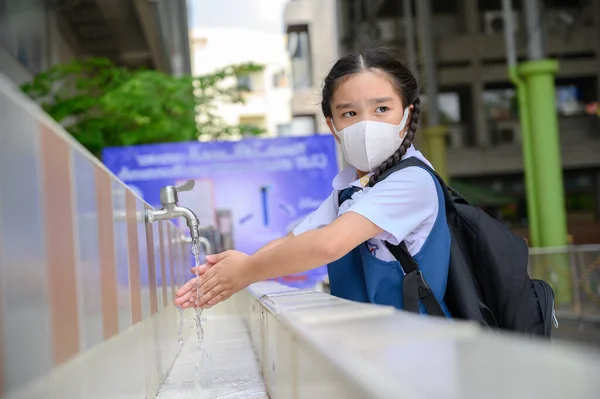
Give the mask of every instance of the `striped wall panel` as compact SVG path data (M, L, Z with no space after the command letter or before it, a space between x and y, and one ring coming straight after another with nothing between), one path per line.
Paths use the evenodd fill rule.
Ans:
M125 345L113 362L130 368L152 364L148 369L161 371L144 377L144 367L140 367L140 376L133 376L124 383L134 386L141 381L145 396L149 395L165 372L165 365L171 365L178 350L176 312L172 304L174 293L188 274L190 246L180 240L181 233L172 222L162 222L149 225L143 221L143 211L149 207L47 116L0 75L0 176L0 334L0 398L22 397L41 381L52 381L47 376L54 375L72 362L80 362L109 339L126 340L132 338L121 338L144 330L146 321L151 324L150 317L158 315L163 325L149 336L144 332L144 351L134 345ZM84 397L83 383L105 390L94 364L77 371L86 374L70 382L75 386L66 389L77 397Z

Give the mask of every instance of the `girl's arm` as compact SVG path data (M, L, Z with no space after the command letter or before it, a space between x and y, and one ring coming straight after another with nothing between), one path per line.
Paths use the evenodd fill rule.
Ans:
M287 236L277 245L273 245L269 248L264 248L251 256L235 251L228 251L221 254L206 256L210 265L201 265L200 290L203 295L197 301L195 295L197 284L193 278L178 290L175 304L184 308L195 306L212 306L222 301L251 284L271 278L303 272L327 264L340 258L365 241L380 234L383 230L366 218L355 212L347 212L325 227L308 231L297 236Z
M349 212L342 215L329 225L322 228L309 231L298 236L286 237L279 245L258 252L248 258L246 267L251 281L256 282L271 278L298 273L316 268L339 259L364 242L380 234L383 230L363 216L353 212Z
M279 238L269 242L255 252L255 254L256 254L269 250L278 246L287 241L293 237L294 237L293 233L290 233L285 236Z

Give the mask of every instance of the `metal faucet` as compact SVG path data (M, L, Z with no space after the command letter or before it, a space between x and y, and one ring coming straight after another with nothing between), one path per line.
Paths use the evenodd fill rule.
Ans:
M195 181L191 179L179 186L166 186L161 188L160 193L160 200L163 208L159 210L145 210L145 223L151 223L155 221L173 219L179 217L183 217L187 220L187 225L190 231L191 238L196 240L200 238L199 227L199 221L194 212L187 208L178 205L178 192L191 191L195 185Z
M210 242L206 237L200 236L197 240L198 242L204 246L206 255L210 255L213 253L212 246ZM187 243L191 243L192 242L192 238L182 234L181 239L182 241Z

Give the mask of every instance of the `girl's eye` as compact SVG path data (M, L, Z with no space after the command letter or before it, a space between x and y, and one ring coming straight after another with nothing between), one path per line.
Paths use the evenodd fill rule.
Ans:
M376 113L384 113L388 111L390 109L386 106L381 106L376 109Z
M356 112L354 111L351 111L347 112L341 115L344 117L351 117L356 116Z

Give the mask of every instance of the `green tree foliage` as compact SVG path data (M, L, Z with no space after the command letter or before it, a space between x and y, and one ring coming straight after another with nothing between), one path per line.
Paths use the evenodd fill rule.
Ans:
M188 76L176 77L152 70L131 70L117 66L107 59L93 58L56 66L35 76L33 80L21 87L25 93L40 104L56 121L60 123L91 152L98 156L104 147L167 142L175 142L196 140L200 135L216 140L238 135L256 135L263 132L259 129L247 126L228 126L217 114L218 103L243 103L243 90L235 85L236 77L262 70L261 66L250 64L229 66L211 74L197 77Z

